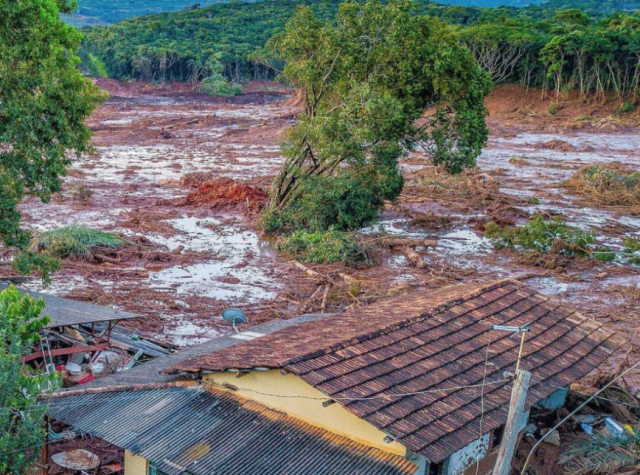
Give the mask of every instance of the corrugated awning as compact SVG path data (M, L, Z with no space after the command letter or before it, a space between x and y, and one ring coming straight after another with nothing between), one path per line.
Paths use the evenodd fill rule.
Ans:
M141 317L142 316L111 308L72 300L58 297L37 292L18 287L19 291L24 294L27 293L35 299L42 298L45 302L45 307L43 313L50 315L51 321L47 328L52 328L109 321L116 321ZM9 284L0 282L0 291L5 290Z
M188 473L200 475L242 475L251 474L272 475L295 474L334 475L406 475L414 473L418 467L402 457L360 444L267 408L252 401L240 399L226 392L213 390L207 391L197 387L176 387L171 388L137 391L120 391L74 395L52 399L48 413L50 417L130 451L154 463L158 469L169 475Z

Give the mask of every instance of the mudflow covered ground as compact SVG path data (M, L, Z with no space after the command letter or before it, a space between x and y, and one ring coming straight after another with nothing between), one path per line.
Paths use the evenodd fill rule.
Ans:
M121 234L137 244L134 249L90 262L66 261L47 292L125 309L148 317L129 324L144 334L186 346L231 330L218 316L225 307L243 307L252 323L314 311L331 311L361 305L415 288L427 289L454 283L516 277L625 333L635 343L640 343L640 267L584 259L564 262L536 262L505 250L497 251L483 235L484 224L490 220L503 224L521 223L536 213L564 217L568 222L594 233L602 243L620 247L623 236L640 236L640 218L627 210L587 206L559 185L584 165L613 162L637 168L640 131L610 117L605 107L569 104L552 118L538 92L525 97L521 89L499 89L489 101L491 138L475 169L452 179L431 167L423 154L416 152L403 162L407 185L399 203L388 206L378 224L363 231L363 240L372 245L375 266L356 269L327 266L303 268L276 252L273 240L263 238L254 223L270 181L282 160L278 144L285 130L295 122L296 103L277 83L251 83L238 98L215 98L191 93L186 86L156 86L100 80L112 98L90 118L97 152L74 163L62 194L46 206L34 200L22 206L27 224L37 232L76 222ZM640 377L627 381L640 388ZM25 284L39 290L39 282Z

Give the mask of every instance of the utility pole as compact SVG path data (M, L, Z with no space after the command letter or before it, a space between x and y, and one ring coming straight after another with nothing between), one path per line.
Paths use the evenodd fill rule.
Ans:
M511 468L511 464L516 447L517 442L520 429L522 427L524 418L524 409L530 382L531 374L524 370L520 369L526 335L529 331L529 326L517 327L494 325L492 329L497 330L514 332L514 336L520 333L521 339L515 374L514 384L512 390L508 416L504 431L503 440L499 449L497 458L492 475L509 475Z

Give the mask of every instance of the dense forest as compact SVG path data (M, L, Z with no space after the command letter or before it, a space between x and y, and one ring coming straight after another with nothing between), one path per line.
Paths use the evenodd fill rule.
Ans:
M579 3L580 9L563 9L565 0L551 0L554 6L482 8L436 4L429 2L415 2L415 13L438 18L454 26L461 41L469 47L484 70L488 72L495 83L519 83L527 86L548 88L558 92L569 89L579 90L583 94L603 94L610 91L624 97L638 94L640 86L640 17L634 13L616 10L619 5L612 0L601 2L585 0ZM154 81L198 81L207 76L209 59L215 55L222 62L224 75L235 81L275 77L282 65L269 59L264 53L264 45L271 36L280 31L299 5L310 5L318 16L325 19L333 17L341 0L286 0L251 3L237 2L216 4L201 9L138 17L107 27L86 29L83 52L86 66L94 73L101 72L116 78L133 78ZM637 7L640 2L626 3L625 8Z
M108 0L78 0L78 8L72 14L64 15L63 18L66 22L78 27L94 25L104 25L119 22L128 18L143 15L189 9L195 9L226 0Z

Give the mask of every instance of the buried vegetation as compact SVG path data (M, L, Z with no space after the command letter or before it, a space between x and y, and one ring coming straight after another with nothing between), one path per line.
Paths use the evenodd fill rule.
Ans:
M366 265L371 263L371 249L357 241L352 234L330 230L330 231L310 233L302 231L296 231L291 235L280 239L277 246L280 251L300 261L314 264L341 263L348 265Z
M45 232L38 235L33 239L30 250L42 254L59 259L71 258L91 261L96 253L120 249L128 245L128 241L118 235L97 230L81 225L71 225Z
M589 203L601 206L610 206L633 207L640 213L640 172L608 166L593 165L584 168L575 173L570 179L562 183L565 188L582 197Z
M493 243L497 249L505 248L514 250L524 255L520 263L553 268L561 266L572 258L591 258L606 262L617 261L625 264L640 265L640 241L629 237L622 238L623 246L619 249L599 245L594 234L570 226L559 217L553 218L546 218L539 214L521 226L502 226L490 221L485 227L485 234Z

